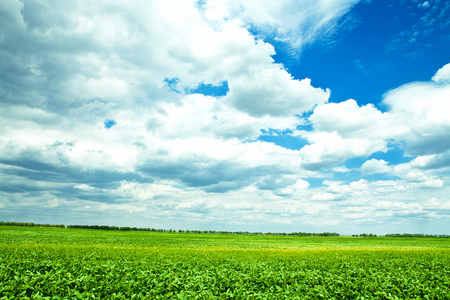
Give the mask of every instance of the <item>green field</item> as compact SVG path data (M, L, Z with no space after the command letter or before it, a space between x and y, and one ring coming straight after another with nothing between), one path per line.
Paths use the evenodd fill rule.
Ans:
M450 239L436 238L404 238L300 237L253 236L110 231L56 228L20 227L0 226L0 299L19 299L36 298L59 299L65 298L120 299L352 299L450 299Z

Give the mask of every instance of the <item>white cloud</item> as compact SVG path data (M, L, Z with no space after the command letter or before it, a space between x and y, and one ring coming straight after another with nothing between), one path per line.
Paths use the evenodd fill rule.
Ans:
M384 210L390 210L396 213L398 213L404 215L414 213L418 213L422 211L423 210L422 205L421 205L414 203L397 202L393 201L379 201L377 205L378 208Z
M371 104L359 107L355 100L351 99L346 101L338 103L326 103L315 108L309 119L315 131L310 132L306 131L297 131L296 134L307 139L310 145L307 145L300 150L306 168L318 169L340 163L352 157L363 157L379 151L385 152L388 150L389 140L395 137L400 137L410 129L396 121L394 117L388 113L383 113L376 108Z
M389 114L408 129L405 133L399 136L395 137L398 141L405 141L405 154L414 155L426 155L442 153L450 147L450 120L447 115L450 110L450 102L448 101L450 94L450 84L438 84L431 82L420 82L405 85L398 88L387 93L384 97L383 103L389 106Z
M440 179L432 179L417 183L412 183L410 186L422 188L441 188L444 186L444 182Z
M235 109L231 106L227 105L224 98L218 99L214 97L206 96L199 94L181 96L180 101L173 103L159 105L157 109L148 113L147 116L151 121L149 125L149 130L163 138L185 138L202 136L213 137L221 139L238 139L242 141L256 139L261 133L261 129L277 129L281 130L294 129L298 125L302 123L302 120L292 114L287 116L267 116L256 117Z
M300 151L301 156L303 160L303 164L304 168L312 170L318 170L321 168L338 164L350 158L368 156L375 152L387 150L386 143L385 141L380 139L360 138L344 138L337 131L329 132L319 132L303 132L301 136L308 140L310 144L303 147Z
M442 153L436 154L427 155L419 156L415 158L411 161L411 165L418 168L423 169L435 169L448 168L450 165L450 152L449 150Z
M391 171L391 167L387 165L389 163L383 160L372 159L367 161L362 165L360 169L362 173L368 174L383 173L388 173Z
M316 130L330 132L335 131L344 137L361 138L365 138L369 132L372 139L387 139L403 133L406 129L399 126L398 128L391 128L395 121L390 114L380 112L373 104L368 104L364 106L358 106L355 100L351 99L338 103L328 103L317 107L309 118Z
M351 171L351 169L349 169L344 166L338 166L340 167L336 167L332 169L334 171L332 172L342 173L346 173Z
M326 193L327 192L323 193L319 193L312 195L312 197L311 199L315 201L331 201L336 199L337 198L336 194L330 193Z
M449 82L450 80L450 63L448 64L447 64L437 71L435 75L432 78L432 80L438 83L442 83Z
M437 198L432 198L424 204L427 207L432 209L441 210L450 210L450 200L439 201Z
M148 150L139 156L137 168L141 173L156 179L159 178L177 181L181 184L192 187L198 187L212 191L223 191L242 188L258 182L268 176L283 177L283 174L301 174L300 164L301 160L297 151L290 150L271 144L263 142L247 143L241 143L237 141L222 141L211 138L193 138L189 139L177 139L169 141L161 141L156 152ZM264 184L264 187L271 190L290 185L292 180L288 179L276 184Z
M328 0L308 1L300 1L286 0L274 2L268 0L252 1L236 1L208 0L204 8L206 17L213 21L236 18L240 19L244 22L257 28L260 33L266 36L274 36L278 39L288 42L293 48L298 50L305 46L305 45L332 33L339 19L347 13L359 0L346 0L332 1Z
M432 81L406 85L387 93L384 102L389 109L383 113L372 104L359 106L354 99L338 103L327 103L331 91L313 87L309 78L294 79L283 66L274 62L275 49L264 38L269 37L285 41L297 50L331 33L337 22L357 1L208 1L202 5L195 1L174 1L124 3L120 1L72 2L21 2L11 0L8 5L0 4L0 100L0 186L1 208L11 212L11 217L38 218L26 212L38 210L56 223L93 223L87 216L100 215L105 224L166 227L220 229L243 226L286 228L279 224L302 224L315 230L324 224L353 224L367 222L387 222L401 214L406 217L408 212L415 212L423 216L433 213L443 218L449 214L438 209L447 207L448 178L434 171L445 172L449 164L448 79L448 65L438 71ZM367 160L360 169L365 174L390 173L399 179L387 181L354 180L357 170L344 167L342 163L351 158L368 156L377 151L387 151L393 143L404 145L407 154L416 155L410 163L395 165L383 160ZM298 151L286 149L273 143L254 141L263 133L271 130L285 131L310 143ZM221 98L189 93L202 84L220 84L228 84L229 92ZM311 123L313 130L296 130L299 126ZM108 119L117 123L107 130L103 122ZM395 201L378 205L390 195ZM312 111L307 121L298 116ZM331 170L316 172L322 168L337 166Z
M307 181L300 179L298 179L295 183L284 188L279 189L276 193L277 193L277 195L287 196L291 196L299 192L302 192L307 189L310 185Z
M315 131L298 131L294 134L307 139L310 144L300 150L306 168L317 169L339 163L349 158L367 156L378 151L386 152L392 144L402 145L407 155L416 156L423 156L415 161L416 165L425 168L425 159L430 167L439 168L432 161L446 164L446 152L450 147L450 119L447 115L450 111L450 85L439 79L439 84L432 82L418 82L404 85L385 94L382 102L388 107L388 111L383 113L372 105L359 106L354 99L338 103L326 103L317 107L309 118ZM365 165L362 171L371 173L375 172L373 161L369 171L369 165ZM444 66L434 78L444 76ZM387 172L386 167L383 172Z
M431 6L430 5L428 1L426 1L424 2L419 4L418 7L422 8L427 9Z
M435 177L436 176L431 176L424 173L423 172L412 169L409 172L404 175L404 177L408 182L407 186L409 187L428 188L440 188L444 186L444 184L443 180Z
M253 116L263 116L267 115L280 116L300 115L311 110L318 104L327 102L329 97L329 91L325 91L321 89L312 87L309 79L297 80L293 79L291 75L283 69L274 67L257 70L252 74L234 79L229 81L229 85L230 91L225 100L230 101L236 108Z

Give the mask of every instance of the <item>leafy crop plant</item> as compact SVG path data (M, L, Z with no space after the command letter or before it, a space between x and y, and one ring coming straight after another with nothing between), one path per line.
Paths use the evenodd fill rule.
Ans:
M191 234L90 230L67 228L46 228L1 226L0 231L0 299L450 299L450 240L435 238L410 238L380 237L368 239L345 237L244 236Z

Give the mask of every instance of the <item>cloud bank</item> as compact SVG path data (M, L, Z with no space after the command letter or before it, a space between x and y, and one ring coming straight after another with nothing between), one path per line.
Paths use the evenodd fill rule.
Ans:
M338 22L358 1L282 1L278 3L249 1L138 1L128 4L119 1L35 2L12 0L0 5L0 183L0 214L5 220L59 223L129 225L142 227L304 231L328 230L330 225L350 230L364 224L369 228L414 222L448 222L449 213L450 121L450 79L449 65L443 66L429 81L406 84L387 92L382 103L387 109L382 112L373 104L361 106L351 99L329 104L330 90L316 87L310 78L295 79L282 64L274 61L275 49L267 40L275 38L298 50L333 31ZM287 133L305 144L295 151L258 138L267 133ZM370 157L394 151L404 152L403 162L392 162ZM217 96L201 92L204 86L225 85L229 88L225 94ZM345 165L351 159L363 160L357 167Z

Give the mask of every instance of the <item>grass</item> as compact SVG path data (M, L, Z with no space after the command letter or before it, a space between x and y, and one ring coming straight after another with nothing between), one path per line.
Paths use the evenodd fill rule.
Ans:
M435 238L383 238L248 236L108 231L58 228L15 227L0 227L0 299L28 298L67 299L87 298L98 299L112 298L125 299L272 299L450 299L450 240Z

